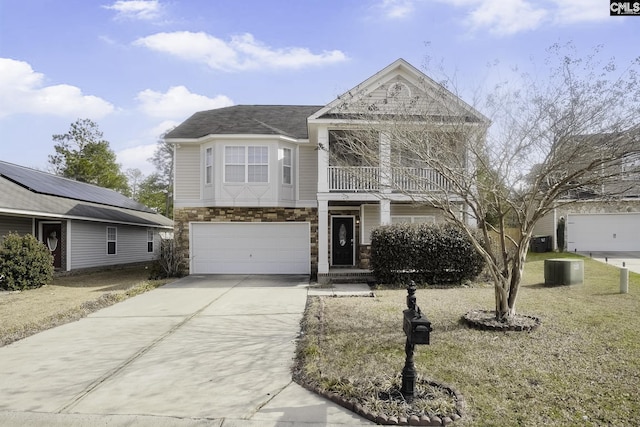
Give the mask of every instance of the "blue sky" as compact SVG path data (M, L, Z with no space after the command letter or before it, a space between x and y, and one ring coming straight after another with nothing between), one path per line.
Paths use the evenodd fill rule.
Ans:
M77 118L90 118L99 125L124 170L137 167L147 174L154 171L148 160L160 135L195 112L237 104L275 104L324 105L401 57L431 75L428 65L441 64L448 75L454 75L461 86L473 88L498 78L493 74L516 65L526 68L542 62L551 43L574 42L580 54L588 54L595 45L602 45L603 52L622 66L639 54L640 17L611 17L607 0L184 0L0 0L0 159L25 166L48 170L48 155L54 153L52 135L66 133Z

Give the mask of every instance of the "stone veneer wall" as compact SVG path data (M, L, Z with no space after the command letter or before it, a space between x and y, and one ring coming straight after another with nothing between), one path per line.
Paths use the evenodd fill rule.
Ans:
M179 249L187 261L189 260L189 222L306 222L310 223L311 274L314 278L317 274L318 256L318 213L317 208L243 208L238 207L222 208L178 208L174 210L174 237Z

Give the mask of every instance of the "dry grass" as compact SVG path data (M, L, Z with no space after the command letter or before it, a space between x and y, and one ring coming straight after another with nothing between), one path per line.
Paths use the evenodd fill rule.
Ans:
M630 274L629 294L619 294L619 269L585 258L585 284L556 287L543 287L543 258L559 254L533 254L527 264L518 302L518 312L541 317L543 326L533 332L496 332L472 330L461 324L460 317L471 309L493 309L493 287L480 285L464 288L417 290L418 304L432 323L431 346L416 346L416 368L421 375L451 385L466 398L467 414L455 425L474 426L541 426L640 426L640 403L638 396L640 377L640 275ZM348 379L357 380L356 384L371 383L395 376L400 372L404 363L404 336L401 323L406 291L382 290L376 292L377 298L326 298L312 301L305 317L306 334L299 347L300 368L308 379L324 388L346 382L346 393L362 393Z
M112 270L55 278L52 284L35 289L18 292L0 292L0 346L5 345L50 328L79 319L102 308L165 284L168 280L148 281L148 271L143 267Z

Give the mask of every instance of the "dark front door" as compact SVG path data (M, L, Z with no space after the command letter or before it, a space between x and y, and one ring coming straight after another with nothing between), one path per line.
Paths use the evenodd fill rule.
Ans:
M61 256L62 252L61 237L61 223L42 223L42 241L49 249L54 258L54 268L62 268Z
M332 217L332 265L337 266L350 266L354 265L354 217Z

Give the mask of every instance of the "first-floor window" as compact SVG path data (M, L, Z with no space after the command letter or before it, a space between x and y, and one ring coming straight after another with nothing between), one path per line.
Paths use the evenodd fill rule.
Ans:
M116 253L117 235L117 228L115 227L107 227L107 254L111 255L115 255Z
M154 233L153 229L149 229L148 231L147 229L147 251L151 253L152 252L154 251L154 247L153 249L154 243Z
M424 223L435 224L435 217L431 215L426 216L392 216L391 219L392 224L405 223L412 223L416 224L420 223Z

